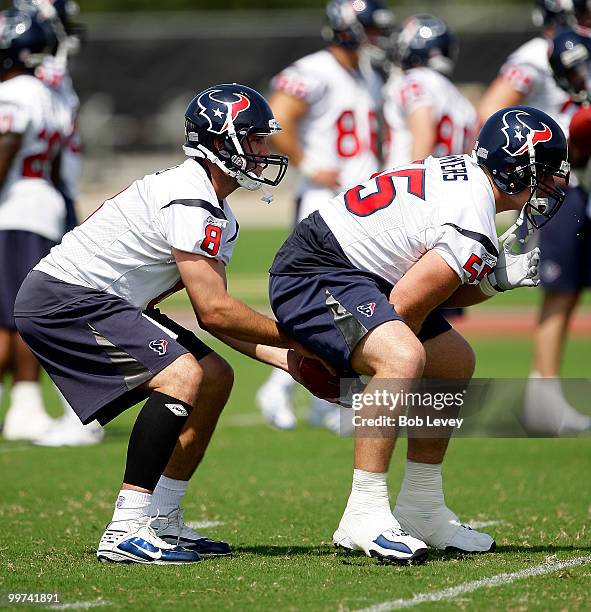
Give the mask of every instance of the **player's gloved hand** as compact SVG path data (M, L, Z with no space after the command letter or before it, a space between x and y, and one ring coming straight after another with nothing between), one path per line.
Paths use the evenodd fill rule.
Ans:
M487 295L491 296L501 291L505 291L521 287L535 287L540 283L539 272L540 251L537 247L528 252L520 254L513 254L511 250L518 237L514 234L510 234L503 244L495 268L480 282L480 290Z

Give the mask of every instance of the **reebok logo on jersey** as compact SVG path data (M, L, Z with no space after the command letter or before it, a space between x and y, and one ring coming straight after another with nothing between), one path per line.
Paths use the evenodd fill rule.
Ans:
M187 417L188 413L186 409L180 404L165 404L165 408L166 406L171 412L177 416Z
M160 340L154 340L149 343L149 348L156 352L162 356L166 354L168 342L165 338Z
M360 305L357 307L357 311L369 318L369 317L373 316L375 310L376 304L375 302L371 302L364 304Z

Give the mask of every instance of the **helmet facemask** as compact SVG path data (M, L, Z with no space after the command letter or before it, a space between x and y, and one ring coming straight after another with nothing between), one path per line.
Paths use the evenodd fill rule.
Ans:
M537 162L535 148L532 142L531 132L528 136L528 146L529 166L515 169L511 182L514 188L506 192L517 193L526 188L530 189L530 194L522 209L520 216L525 218L532 229L540 229L557 213L565 199L570 173L570 165L566 160L562 160L559 167L554 167L544 163ZM544 177L553 177L554 186L546 183Z

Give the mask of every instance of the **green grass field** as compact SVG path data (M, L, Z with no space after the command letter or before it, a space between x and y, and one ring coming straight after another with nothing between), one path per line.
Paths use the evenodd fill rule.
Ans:
M579 565L513 580L501 579L493 589L484 582L449 593L450 599L416 605L421 609L590 610L591 573L591 489L591 439L458 439L451 444L444 470L448 504L467 521L491 522L485 529L497 537L497 553L475 557L434 553L425 565L413 567L382 566L369 558L336 553L330 542L350 489L352 441L307 427L302 420L296 432L278 433L259 422L253 395L268 373L266 367L212 342L236 369L235 388L209 452L191 484L184 504L186 521L215 521L206 534L231 541L236 551L234 558L210 560L188 567L105 566L96 561L95 548L110 514L123 470L128 433L138 408L127 412L109 425L107 438L101 446L84 449L41 449L22 443L0 442L0 525L0 592L58 592L71 609L100 605L105 609L156 610L171 606L179 610L357 610L394 600L406 600L396 607L408 607L416 594L435 594L451 587L575 558ZM519 377L528 374L530 343L523 339L474 340L478 360L477 375L484 377ZM247 278L261 273L270 260L270 253L281 240L281 231L246 231L230 271L230 284L241 281L248 293ZM565 358L565 376L588 377L591 350L588 338L572 339ZM393 497L400 483L406 443L402 439L396 451L389 477ZM45 392L52 411L57 413L57 401L46 380ZM251 290L256 305L264 306L264 293ZM304 394L298 396L298 415L305 415ZM534 295L519 303L532 306Z

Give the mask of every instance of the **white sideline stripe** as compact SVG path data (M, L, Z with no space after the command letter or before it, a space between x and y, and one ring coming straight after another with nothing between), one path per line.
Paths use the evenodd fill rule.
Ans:
M411 607L421 604L449 600L482 588L490 588L510 584L518 580L555 572L564 569L591 563L591 556L583 556L559 562L548 562L513 573L505 573L490 577L477 580L439 591L418 594L409 599L400 599L388 601L359 610L356 612L386 612L393 610Z
M83 601L81 602L77 602L60 604L56 604L49 606L52 609L85 609L107 605L111 602L105 601Z
M493 525L500 524L504 521L498 520L484 520L482 521L467 521L466 524L467 525L475 529L477 529L490 526Z
M211 528L220 526L224 524L224 521L210 520L204 520L200 521L193 521L185 523L190 527L194 529Z

